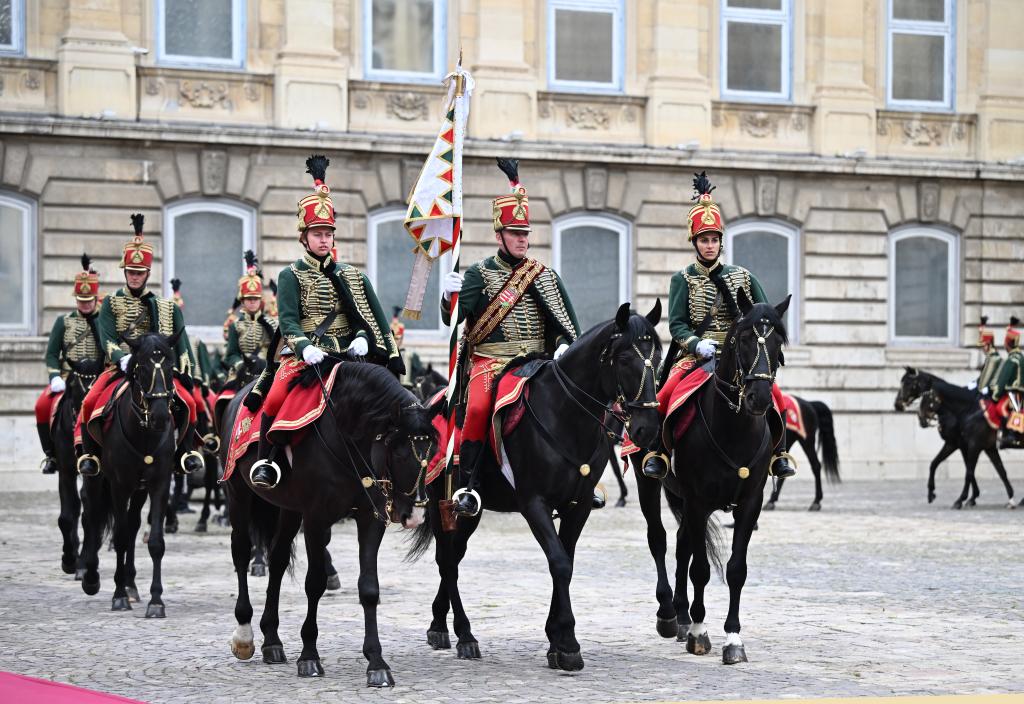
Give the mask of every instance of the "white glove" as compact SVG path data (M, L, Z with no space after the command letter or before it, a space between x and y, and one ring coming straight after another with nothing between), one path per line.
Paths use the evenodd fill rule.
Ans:
M368 352L368 344L365 338L359 337L355 337L350 344L347 351L348 357L364 357Z
M446 274L443 283L443 296L444 300L450 300L452 294L460 292L462 285L463 277L461 273L453 271Z
M50 382L49 386L51 393L60 393L64 391L66 387L65 381L59 376L55 376Z
M560 358L569 348L568 344L563 343L557 347L554 353L553 358L556 360Z
M981 389L979 393L983 396L988 396L990 392L990 390L988 386L986 386Z
M130 353L122 356L119 361L119 365L122 371L122 372L126 372L130 360L132 355Z
M715 341L706 339L700 341L696 347L696 352L702 359L709 359L713 357L715 353L716 345Z
M977 386L977 380L973 380L967 384L966 388L970 390L974 390Z
M314 365L323 361L326 356L323 351L313 345L310 345L303 349L302 355L304 362L309 365Z

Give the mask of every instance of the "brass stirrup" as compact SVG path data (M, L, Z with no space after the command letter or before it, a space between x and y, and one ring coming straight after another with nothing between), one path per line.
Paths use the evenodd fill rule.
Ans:
M251 466L249 474L250 482L255 486L268 489L272 489L276 487L281 480L282 476L282 472L279 466L272 460L266 459L258 461ZM253 479L253 475L256 469L262 465L268 465L275 473L275 478L272 484L267 484L262 482L258 483Z
M193 450L183 454L179 461L180 468L183 474L191 474L191 471L186 468L186 460L190 457L196 457L201 463L206 464L202 456L198 451Z
M773 468L776 460L784 458L788 461L795 473L797 467L797 463L794 457L789 453L784 451L773 455L769 463L769 475L774 476Z
M671 463L669 456L665 453L654 451L649 451L643 458L640 464L641 474L649 478L664 479L670 471ZM660 457L664 463L666 469L658 477L650 477L642 471L647 462L651 457Z
M219 436L212 432L205 434L201 439L201 441L205 449L209 452L215 454L219 452L221 446L221 442Z
M80 457L79 457L76 463L76 469L80 475L81 473L81 465L85 460L89 459L95 462L97 467L97 475L99 474L99 470L101 465L98 457L94 455L90 454L84 454ZM81 475L84 476L97 476L95 475Z

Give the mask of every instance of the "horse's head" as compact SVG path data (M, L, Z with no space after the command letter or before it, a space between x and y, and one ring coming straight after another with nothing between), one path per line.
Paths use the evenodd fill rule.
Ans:
M66 393L73 403L73 407L78 408L91 385L103 370L104 365L101 360L91 359L84 359L78 361L66 360L71 372L67 378Z
M413 392L419 397L421 401L427 401L433 397L439 388L448 386L448 380L433 368L429 362L425 369L421 369L422 374L414 376Z
M918 419L921 428L928 428L936 420L941 404L941 398L937 392L933 390L928 390L921 397L921 402L918 411Z
M931 388L931 378L926 374L912 367L907 366L900 382L894 405L896 411L902 411Z
M239 375L241 385L244 385L261 374L266 368L266 360L255 352L248 355L242 355L242 366Z
M789 342L783 319L791 299L791 295L775 306L765 303L752 303L743 289L739 289L736 297L740 315L729 331L722 353L722 369L733 374L732 382L739 388L739 399L746 411L754 415L764 415L772 404L772 389L778 368L784 363L782 347Z
M422 523L428 498L426 491L426 470L429 462L436 450L438 433L431 422L439 410L422 407L409 393L407 401L396 405L390 418L388 430L377 436L372 453L373 465L386 467L386 478L391 484L390 519L406 528L415 528Z
M610 335L600 355L603 391L610 397L615 399L626 419L626 424L633 442L646 447L655 441L660 428L657 396L657 372L661 359L661 343L655 328L661 318L661 306L659 298L646 316L630 311L630 303L622 303L610 327Z
M143 427L161 433L170 423L170 403L174 393L173 380L175 357L174 350L183 329L169 337L155 333L148 333L135 338L123 338L131 350L131 357L126 372L127 377L131 385L131 398Z

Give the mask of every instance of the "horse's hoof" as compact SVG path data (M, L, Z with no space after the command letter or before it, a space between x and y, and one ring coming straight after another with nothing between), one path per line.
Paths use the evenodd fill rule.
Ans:
M61 567L62 571L66 574L74 574L76 570L75 566L77 562L77 558L62 558L61 563Z
M976 501L973 497L966 502L966 506L969 507L975 507L976 505Z
M572 672L584 669L584 661L580 652L570 653L565 653L559 651L555 653L558 668L564 671Z
M696 637L688 633L686 640L686 651L695 655L707 655L711 650L711 640L706 632Z
M208 527L206 522L202 521L197 523L193 531L199 533L204 533L208 531Z
M74 573L74 577L75 581L82 581L85 573L85 568L77 568Z
M481 655L478 643L476 640L471 642L459 642L456 647L457 653L457 657L460 659L480 659Z
M743 662L748 662L744 647L743 645L726 645L723 649L722 658L724 664L729 665L737 664Z
M620 497L617 501L615 505L615 507L625 507L626 505L626 500L624 497Z
M258 577L265 577L267 574L267 566L263 563L253 563L250 569L251 576Z
M116 596L112 598L112 602L111 611L123 611L132 610L132 609L128 596L122 596L120 597Z
M395 681L390 670L386 668L382 669L374 670L367 670L367 686L376 688L391 687L395 687Z
M1013 510L1017 508L1017 504L1011 499L1006 503L1006 508L1009 510Z
M178 532L178 522L173 522L175 523L170 523L165 526L164 532L167 534L174 534Z
M446 631L438 631L428 630L427 635L427 644L433 649L450 649L451 647L449 633Z
M126 586L126 592L129 600L136 603L140 602L140 595L137 588L134 586Z
M314 658L305 660L298 660L297 665L298 677L324 677L324 670L319 658Z
M958 500L953 503L953 504L951 508L957 510L961 510L963 507L963 502L959 500Z
M146 619L157 618L161 619L165 618L165 604L160 604L150 603L147 607L145 617Z
M336 573L327 577L326 589L330 591L335 591L340 590L341 586L339 575Z
M262 654L263 662L269 664L282 664L287 662L283 647L280 643L275 645L264 645L261 650Z
M91 596L97 594L100 588L100 578L97 576L94 582L89 582L83 575L83 579L81 585L84 593Z
M230 644L231 652L238 660L248 660L253 657L255 650L254 642L250 640L248 642L232 637Z
M763 510L764 511L770 511L775 510L776 507L775 502L769 501L764 505Z
M928 496L928 502L929 504L933 503L936 498L936 494L932 491L929 491Z
M559 669L558 664L557 656L556 652L552 650L547 653L547 659L548 667L555 670Z
M679 626L676 618L669 619L665 619L658 617L656 624L656 629L659 635L664 638L676 638L679 633Z
M810 506L808 510L808 511L813 512L817 512L821 510L821 506L820 502L814 501Z

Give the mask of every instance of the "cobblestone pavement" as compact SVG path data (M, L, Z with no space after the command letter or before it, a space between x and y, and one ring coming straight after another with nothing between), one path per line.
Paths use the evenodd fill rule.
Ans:
M753 542L742 613L749 663L726 668L719 659L728 590L713 576L707 603L714 654L700 658L686 654L683 644L656 636L653 563L647 550L642 516L635 502L594 514L581 540L572 590L585 670L571 675L547 669L543 626L551 587L542 554L520 516L487 515L463 565L462 592L485 658L470 662L456 660L453 651L431 651L425 644L430 602L439 581L431 559L405 564L403 535L388 533L380 560L382 601L379 616L383 648L399 686L387 691L365 689L362 613L357 600L354 526L337 526L331 548L344 585L321 603L319 648L327 674L322 680L299 680L294 672L306 602L302 592L303 558L284 586L281 633L290 664L277 666L235 660L228 650L235 590L226 529L214 527L206 534L191 533L195 516L182 517L183 532L169 537L164 565L167 620L145 620L140 606L128 613L110 612L113 553L101 554L102 592L86 597L77 583L60 572L56 493L0 493L0 668L156 702L335 701L408 702L469 701L614 701L1017 692L1024 691L1021 552L1024 510L1005 511L996 479L983 476L981 505L958 513L948 508L960 482L939 484L940 503L926 505L924 482L850 482L827 490L822 513L807 513L812 483L804 476L787 486L778 511L764 514ZM146 550L138 551L139 585L145 593L151 568ZM258 620L265 579L251 579Z

